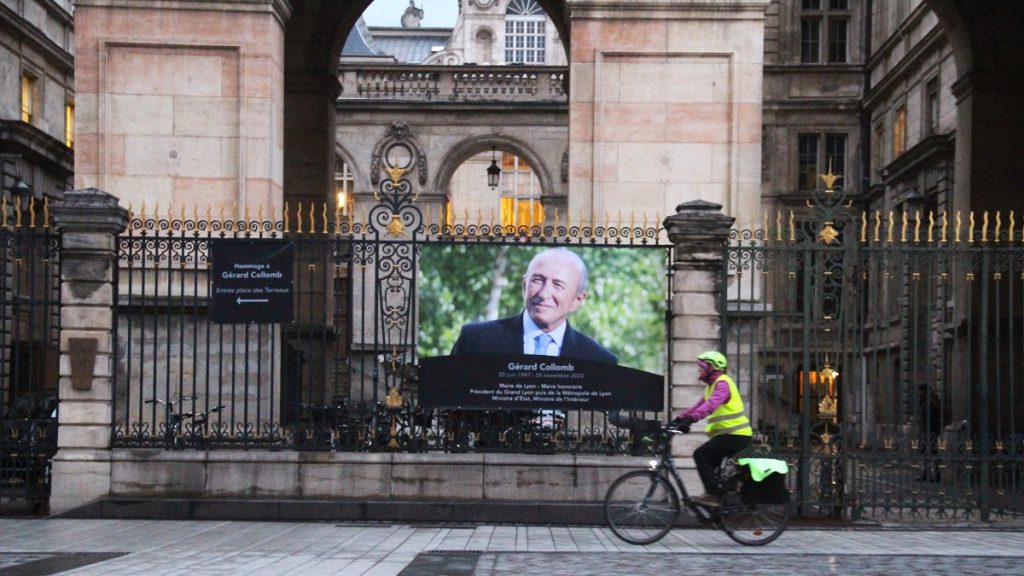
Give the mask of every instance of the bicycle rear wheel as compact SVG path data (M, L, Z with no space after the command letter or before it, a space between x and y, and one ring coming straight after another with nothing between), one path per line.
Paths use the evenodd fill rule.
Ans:
M756 546L768 544L780 536L787 527L790 514L790 503L775 504L769 503L745 504L738 492L727 492L722 496L718 519L722 528L730 538L743 545Z
M606 521L615 535L628 543L640 545L653 543L665 536L675 523L680 511L679 500L675 490L666 478L655 471L638 470L625 474L617 479L610 487L606 496L604 506Z

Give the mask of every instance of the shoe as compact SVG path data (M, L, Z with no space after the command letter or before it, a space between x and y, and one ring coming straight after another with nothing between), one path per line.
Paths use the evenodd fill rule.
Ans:
M695 497L691 499L695 503L710 507L716 507L720 506L720 497L716 495L706 493Z

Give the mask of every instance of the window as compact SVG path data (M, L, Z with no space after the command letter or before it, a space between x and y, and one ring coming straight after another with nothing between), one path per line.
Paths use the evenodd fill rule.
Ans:
M543 11L535 0L512 0L506 12L505 29L505 63L534 64L540 64L546 62L546 18Z
M354 179L349 165L342 158L336 158L335 167L335 175L336 209L342 215L350 215L354 205Z
M844 180L840 180L838 185L842 186L845 179L845 164L847 149L847 135L834 133L821 134L817 133L798 134L798 190L804 192L816 189L819 183L819 175L829 172L830 167L833 174L844 176Z
M902 105L895 112L892 132L893 140L892 150L894 159L902 154L906 149L906 131L907 113L906 106Z
M68 148L73 148L74 144L74 116L75 110L74 105L74 101L69 99L66 103L65 108L65 143Z
M829 46L828 63L845 63L847 60L847 21L839 19L832 19L829 23L828 31L829 35Z
M500 202L500 217L502 226L532 226L544 223L544 214L539 183L530 166L522 159L512 154L503 152L501 157L502 171L499 178Z
M926 84L925 91L925 112L926 116L925 129L925 136L929 136L937 133L939 128L939 85L938 78L933 78Z
M878 183L880 176L880 172L884 166L885 156L884 151L885 137L885 126L883 122L878 122L873 129L873 138L871 144L871 159L872 164L871 179L872 183Z
M798 138L798 190L803 191L813 190L816 185L818 171L817 164L818 138L818 134L801 134Z
M37 77L27 72L23 72L21 79L21 121L31 124L35 118L36 114L36 106L38 86L38 81Z
M841 175L845 175L846 140L846 136L839 134L826 134L825 139L826 145L825 172L831 171L834 174Z
M820 27L821 21L817 19L803 19L801 23L801 63L818 63L820 59Z
M850 13L848 0L827 0L827 6L824 0L804 0L801 4L800 23L800 62L807 64L821 64L824 56L826 63L847 63L849 59L848 50ZM821 49L825 43L825 51Z

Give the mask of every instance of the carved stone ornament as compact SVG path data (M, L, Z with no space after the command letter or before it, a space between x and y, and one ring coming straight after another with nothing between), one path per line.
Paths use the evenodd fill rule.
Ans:
M395 121L389 128L387 138L398 141L406 140L410 134L408 126L403 122L399 122Z
M418 173L419 181L420 185L425 185L427 181L427 160L425 155L421 152L419 152L417 160Z
M569 179L569 153L567 149L563 154L561 162L561 170L560 175L562 183L567 183Z

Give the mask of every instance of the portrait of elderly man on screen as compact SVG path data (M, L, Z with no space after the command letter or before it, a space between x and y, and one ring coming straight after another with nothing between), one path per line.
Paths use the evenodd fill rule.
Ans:
M452 350L452 355L493 354L526 354L575 358L617 365L617 358L613 353L591 338L572 328L568 317L586 301L588 276L586 265L578 255L566 248L552 248L539 253L532 258L522 280L524 307L522 313L507 318L464 325Z

